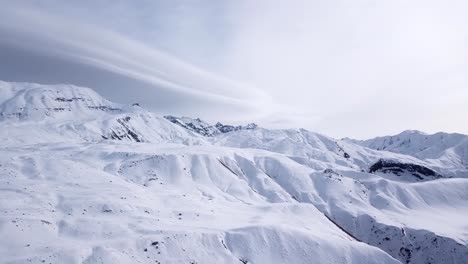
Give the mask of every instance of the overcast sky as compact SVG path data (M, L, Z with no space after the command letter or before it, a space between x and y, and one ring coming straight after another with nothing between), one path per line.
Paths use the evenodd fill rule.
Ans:
M257 0L138 0L83 0L79 1L45 0L40 1L0 0L0 79L7 81L23 81L43 83L69 83L93 88L110 100L122 103L140 102L145 107L159 113L200 117L207 120L240 123L254 121L268 127L301 127L335 137L365 138L398 133L406 129L468 133L468 15L468 2L460 0L390 0L386 1L354 0L297 0L293 1Z

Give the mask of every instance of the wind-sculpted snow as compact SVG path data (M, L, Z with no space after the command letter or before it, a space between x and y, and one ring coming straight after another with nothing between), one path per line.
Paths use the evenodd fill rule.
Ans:
M218 159L231 159L233 150L206 148L195 149L160 145L92 143L74 145L65 143L39 149L35 146L12 148L1 156L2 174L2 224L0 232L4 240L1 245L3 260L7 263L40 262L65 263L238 263L243 260L249 263L309 263L313 259L323 263L328 261L358 263L398 263L380 249L354 241L326 219L312 204L294 202L283 189L273 182L265 184L265 190L250 188L248 180L231 172ZM269 202L275 190L281 193L274 203Z
M433 166L434 162L407 155L366 148L347 140L337 140L302 129L278 130L250 127L207 136L155 115L137 106L121 106L107 101L90 90L79 87L0 83L0 98L2 113L0 136L0 251L1 263L277 263L468 263L468 226L466 222L468 207L468 178L446 177L444 167ZM49 110L58 107L70 109L66 111ZM96 106L104 106L121 109L116 111Z

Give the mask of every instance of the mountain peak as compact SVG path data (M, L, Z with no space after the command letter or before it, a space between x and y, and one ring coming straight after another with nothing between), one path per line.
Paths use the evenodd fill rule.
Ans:
M201 135L211 137L218 135L235 131L244 130L252 130L258 127L256 123L250 123L246 125L242 126L225 125L218 121L214 126L204 121L199 118L181 117L176 117L171 115L163 116L171 122L194 132Z
M8 83L2 82L0 85L2 91L1 95L0 115L0 119L36 120L46 119L52 117L57 118L76 119L82 116L94 115L99 112L112 112L117 113L122 111L122 106L111 102L103 98L93 90L88 88L71 85L44 85L25 83Z

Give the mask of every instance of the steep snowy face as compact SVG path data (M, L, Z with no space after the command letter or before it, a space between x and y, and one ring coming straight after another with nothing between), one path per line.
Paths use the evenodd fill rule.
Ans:
M194 132L203 136L207 136L209 137L214 136L220 133L221 133L217 128L205 122L198 118L195 119L187 117L177 117L169 115L163 117L169 120L169 121L186 129Z
M468 162L468 136L454 133L452 134L440 132L435 134L430 135L419 131L409 130L394 136L377 137L377 138L362 141L356 140L348 140L365 147L377 150L384 150L413 156L431 163L433 166L451 168L458 171L458 173L467 176Z
M91 89L69 85L55 85L45 86L36 84L10 83L0 82L1 97L0 102L2 102L0 106L0 119L11 119L37 121L47 119L78 119L85 118L92 115L101 115L104 113L118 113L122 112L122 106L108 101L100 96Z

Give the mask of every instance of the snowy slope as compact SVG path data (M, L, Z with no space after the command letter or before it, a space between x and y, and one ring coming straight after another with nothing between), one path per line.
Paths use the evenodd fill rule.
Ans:
M316 133L308 131L304 129L267 129L255 126L247 126L224 133L217 133L206 138L215 145L226 146L240 148L262 149L278 153L284 154L298 162L316 169L324 170L332 166L341 166L355 170L375 173L379 173L390 178L407 181L415 181L430 180L442 177L450 177L454 176L453 171L440 166L433 166L433 164L411 156L384 151L378 151L361 146L347 140L338 140ZM391 168L383 168L380 170L373 170L373 166L377 165L382 161L399 163L400 167L398 173L389 174L380 172L388 172ZM418 172L404 167L419 167L423 169ZM194 119L208 127L214 127L199 119ZM424 171L431 171L435 170L434 173L425 174ZM174 122L184 127L184 123ZM206 135L193 130L201 135Z
M0 246L3 260L9 263L40 263L44 260L55 263L239 263L243 260L249 263L309 263L312 259L321 263L398 263L379 249L355 241L331 223L311 204L294 202L280 187L272 183L265 187L264 195L256 193L249 185L247 180L232 173L219 162L218 158L228 159L232 154L227 149L200 148L195 149L147 144L115 144L107 143L59 144L39 149L35 146L10 149L2 154L1 167L6 177L2 177L2 223L0 233L5 240Z
M301 129L273 130L252 126L206 135L185 126L194 120L205 127L210 125L198 119L185 119L179 124L157 116L137 106L122 106L107 101L89 89L71 86L46 86L16 83L0 83L0 106L2 110L0 156L0 249L1 263L468 263L468 226L464 220L468 215L468 178L431 177L424 174L433 167L435 173L445 173L444 168L434 168L432 162L414 156L371 149L346 140L338 140ZM391 161L390 166L371 169L382 160Z
M394 136L377 137L377 138L362 141L356 140L347 140L349 141L371 149L384 150L413 156L429 163L433 166L452 170L454 175L468 177L468 135L453 133L452 134L440 132L432 135L413 130L408 130Z

